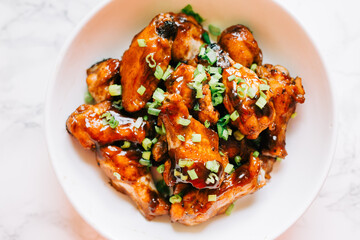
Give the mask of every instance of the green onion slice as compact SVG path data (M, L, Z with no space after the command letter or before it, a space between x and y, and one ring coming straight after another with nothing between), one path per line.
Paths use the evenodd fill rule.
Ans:
M179 159L178 164L179 166L183 168L184 167L188 167L192 166L194 162L192 160L188 159Z
M113 84L114 85L110 85L108 89L109 92L111 96L120 96L122 92L122 90L121 85Z
M161 88L157 88L154 92L153 97L154 100L161 103L165 98L164 92Z
M142 84L137 90L137 91L141 96L145 93L146 89Z
M179 195L174 195L169 198L169 202L173 204L176 203L180 203L182 201L182 197Z
M164 172L165 168L164 164L162 164L158 166L156 170L157 170L158 173L162 174Z
M239 118L239 114L238 111L235 110L230 116L230 118L233 122L234 121Z
M145 138L142 142L142 145L145 150L150 150L151 148L152 142L149 138Z
M219 170L220 165L218 161L214 160L212 161L207 161L205 165L207 169L211 171L212 172L213 172L217 173Z
M234 68L239 69L243 66L239 63L235 63L233 66Z
M231 174L234 168L234 165L229 163L226 165L226 166L224 171L229 174Z
M255 104L261 109L266 105L267 101L265 98L261 97L256 101L256 103Z
M144 151L142 154L142 158L147 159L145 160L150 160L151 155L151 151Z
M134 124L134 125L136 128L140 128L140 127L143 122L143 118L142 117L138 117Z
M179 118L177 121L177 123L183 126L188 126L191 122L191 120L189 119Z
M253 155L256 159L259 155L259 152L258 151L254 151L253 154Z
M146 43L145 39L137 39L137 40L139 47L146 47L147 46Z
M194 169L190 169L192 170L188 170L187 172L189 176L191 179L192 180L198 179L198 177Z
M231 213L234 207L234 205L235 204L231 203L225 212L225 213L228 217Z
M156 69L154 75L157 79L161 79L163 77L164 73L162 68L158 65L157 64Z
M147 55L145 59L148 64L148 65L150 68L154 68L156 66L156 62L153 57L154 57L154 53L151 53Z
M238 130L234 132L234 136L237 141L241 141L244 137L244 135Z
M250 68L254 73L256 69L257 68L257 64L255 63L253 63Z
M123 145L120 147L123 149L129 148L131 145L132 144L128 141L124 141Z
M171 74L173 72L170 65L169 65L162 77L161 79L165 81L166 81L166 80Z
M177 135L177 137L180 141L185 142L185 137L181 135Z
M148 110L148 114L152 115L157 116L160 114L161 110L159 109L153 108L149 108Z
M207 119L204 123L204 125L207 129L208 128L210 127L210 123Z
M268 90L270 89L270 86L266 84L261 84L260 83L259 88L261 91Z
M151 166L151 164L150 160L145 159L141 158L139 161L140 164L144 166Z
M196 143L201 142L201 134L192 134L192 142Z
M216 201L217 197L216 195L208 195L208 200L209 202L213 202Z

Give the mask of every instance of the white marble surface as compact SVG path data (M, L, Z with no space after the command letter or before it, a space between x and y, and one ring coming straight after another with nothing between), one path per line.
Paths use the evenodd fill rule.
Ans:
M103 237L84 221L72 207L61 189L52 169L46 147L43 126L43 110L47 83L52 74L58 53L65 40L77 24L100 0L0 0L0 98L0 239L103 239ZM335 98L338 108L338 140L333 164L328 177L320 193L312 205L296 223L278 239L360 239L360 163L359 159L360 149L360 103L357 99L357 93L360 86L360 2L356 0L275 0L287 9L305 28L316 44L323 58L335 90Z

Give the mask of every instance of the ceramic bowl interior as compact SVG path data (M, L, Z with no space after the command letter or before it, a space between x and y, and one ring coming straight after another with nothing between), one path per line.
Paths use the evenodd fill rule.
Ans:
M318 53L310 39L302 28L290 15L274 2L267 0L225 0L219 1L199 0L189 1L167 0L130 1L118 0L103 3L91 13L76 30L63 50L56 73L49 85L46 110L46 131L49 150L54 168L58 178L72 204L85 220L106 237L113 239L209 239L223 239L236 236L243 239L273 239L284 231L299 218L316 196L327 174L332 158L334 134L334 114L332 96L326 72ZM192 227L169 223L169 217L161 217L149 222L140 213L128 197L117 192L108 184L108 180L97 165L94 153L83 149L65 130L65 120L82 103L86 87L86 69L94 63L105 58L120 58L129 45L133 36L146 26L157 13L170 11L177 12L187 4L191 3L194 9L198 12L210 23L223 28L239 23L246 25L251 29L263 52L265 63L279 64L288 68L292 76L302 76L306 94L306 103L297 107L297 117L290 122L287 134L287 143L288 157L280 164L276 163L270 182L260 191L238 200L230 216L218 216L205 223Z

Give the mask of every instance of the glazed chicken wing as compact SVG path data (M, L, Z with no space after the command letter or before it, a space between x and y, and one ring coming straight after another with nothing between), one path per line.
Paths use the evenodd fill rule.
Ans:
M111 101L105 101L95 105L88 105L84 104L77 108L76 111L71 114L67 120L66 125L68 132L76 138L84 148L89 149L95 148L96 144L102 145L111 143L115 141L124 140L141 143L145 137L147 127L148 127L146 122L142 122L138 128L135 125L136 119L122 116L119 111L112 107ZM105 119L102 115L107 112L118 122L117 126L113 128L109 125L104 123Z
M172 48L172 57L173 61L178 62L191 62L199 54L200 46L204 43L202 39L202 35L204 31L201 25L191 16L186 15L182 13L176 14L175 21L178 28L177 34L174 40Z
M275 121L275 128L271 130L270 129L266 141L267 148L263 150L263 154L270 156L284 158L287 154L285 147L285 139L287 124L293 113L295 113L296 103L303 103L305 99L304 96L305 92L301 82L301 78L297 77L295 79L290 77L287 69L278 65L274 66L270 64L264 64L266 65L257 67L256 71L261 78L265 79L269 82L270 88L273 93L272 103L273 102L276 114Z
M120 69L123 105L126 111L131 112L137 111L143 108L148 100L150 99L160 80L154 74L156 70L165 72L169 64L171 57L171 52L172 40L176 33L177 28L172 14L160 14L155 17L145 29L135 36L128 50L124 52ZM143 43L140 41L145 41L146 46L139 46Z
M248 28L243 25L237 24L239 25L234 25L224 30L221 34L218 42L222 49L229 53L231 58L235 61L241 64L246 67L250 67L253 62L258 63L256 64L261 65L262 59L262 54L261 50L258 45L251 32Z
M191 87L189 85L192 81L194 77L194 72L196 68L190 65L182 64L181 63L173 73L172 73L170 78L165 82L167 91L172 94L175 93L181 95L182 98L187 108L192 109L194 105L195 97L195 90Z
M272 128L273 123L275 116L274 108L272 102L269 102L271 95L271 91L266 91L266 100L267 102L262 109L256 105L256 103L260 96L260 84L264 83L259 79L255 73L246 67L242 67L239 69L232 67L223 70L223 82L226 87L224 99L224 106L231 115L236 110L240 116L235 121L231 121L233 125L237 127L243 135L244 135L249 139L256 139L262 131L269 127Z
M249 163L243 165L238 168L231 174L226 174L226 175L221 185L218 189L201 189L201 190L192 188L184 189L181 193L175 190L175 194L179 194L182 195L182 202L173 204L171 206L170 212L171 220L174 222L179 222L186 225L195 225L205 221L212 217L225 212L229 205L239 198L243 196L254 192L266 184L265 175L265 170L262 166L262 160L251 155ZM216 195L215 201L209 201L209 195Z
M218 135L212 130L207 128L198 121L190 116L188 111L180 96L176 94L166 96L158 119L164 124L166 131L166 135L168 146L169 154L173 162L165 164L165 171L164 176L175 177L176 183L180 182L185 183L190 183L197 188L215 188L219 186L224 175L224 169L228 162L227 157L221 157L218 150L219 142ZM216 170L212 172L206 167L209 160L216 166ZM212 181L207 180L212 176L214 176ZM173 186L173 183L168 184ZM171 180L166 182L171 182Z
M202 89L203 91L203 97L198 100L199 106L199 110L197 113L198 118L201 123L205 123L207 120L211 125L215 125L218 122L220 113L214 108L212 101L212 97L210 88L208 84L205 84Z
M120 84L120 77L119 73L120 65L120 61L116 59L107 59L102 61L95 64L88 69L87 70L87 78L86 80L88 87L89 92L96 102L97 103L102 101L112 99L108 89L110 85L115 83Z
M150 220L157 216L168 214L169 204L161 196L156 189L152 180L151 174L147 168L139 163L141 156L141 151L131 150L125 151L118 147L114 146L107 146L102 148L98 151L97 158L100 167L111 181L112 186L121 192L128 195L136 204L141 213L149 220Z

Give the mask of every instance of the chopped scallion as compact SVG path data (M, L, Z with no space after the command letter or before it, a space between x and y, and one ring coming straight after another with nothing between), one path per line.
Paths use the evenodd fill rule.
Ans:
M159 102L161 103L165 98L164 92L161 88L157 88L154 92L153 97L154 100Z
M192 134L192 142L197 143L197 142L201 142L201 134Z
M169 198L169 202L173 204L176 203L180 203L182 201L182 197L179 195L174 195Z
M161 110L159 109L153 108L149 108L148 110L148 114L152 115L157 116L160 114Z
M188 170L187 172L189 176L191 179L192 180L198 179L198 177L194 169L190 169L192 170Z
M158 173L162 174L164 172L165 168L164 164L162 164L158 166L156 170L157 170Z
M206 54L207 58L208 58L209 62L211 65L215 63L217 60L217 56L215 51L211 49L209 48L207 49L210 49Z
M295 118L297 115L297 113L295 111L291 116L291 118Z
M93 98L89 92L90 91L86 91L84 96L84 100L86 104L90 104L94 103L94 99Z
M239 63L237 63L233 65L234 68L239 69L243 66Z
M185 142L185 137L181 135L177 135L177 137L180 141Z
M152 144L153 144L157 143L158 139L156 137L152 139Z
M170 64L167 69L163 75L161 79L165 81L170 75L173 71L172 70Z
M277 156L276 161L280 162L281 160L282 162L282 158L278 157Z
M261 97L256 101L256 103L255 104L261 109L265 106L267 102L265 98Z
M120 147L123 149L129 148L131 145L132 144L128 141L124 141L123 145Z
M151 148L152 142L149 138L145 138L142 142L142 145L145 150L150 150Z
M205 43L210 44L211 44L210 38L208 32L204 32L202 35L202 37Z
M191 120L189 119L179 118L177 121L177 123L183 126L188 126L191 122Z
M141 158L139 161L140 164L144 166L151 166L151 164L150 160L145 159Z
M252 155L256 158L259 156L259 152L258 151L254 151Z
M257 64L255 63L253 63L250 68L254 73L256 69L257 68Z
M154 68L156 66L156 62L153 57L154 57L154 53L151 53L147 55L145 59L148 64L148 65L150 68Z
M254 98L256 94L256 90L254 88L250 87L249 87L247 91L247 94L250 98Z
M234 159L235 163L238 165L240 165L241 159L241 157L240 156L236 156Z
M137 90L137 91L141 96L145 93L146 89L142 84Z
M137 39L137 40L139 47L146 47L147 46L146 43L145 39Z
M198 13L194 12L192 7L189 3L188 5L184 7L181 11L181 12L187 14L185 15L193 16L197 22L202 23L204 20Z
M239 118L239 114L238 111L235 110L230 116L230 118L233 122L234 121Z
M270 89L270 86L266 84L261 84L260 83L259 88L261 91L268 90Z
M228 217L231 213L234 207L234 205L235 204L231 203L225 212L225 213Z
M237 141L241 141L244 137L244 135L238 130L234 132L234 136Z
M162 68L158 65L157 64L156 69L154 75L157 79L161 79L163 77L164 73Z
M138 117L134 124L135 127L138 128L140 127L143 122L143 118L142 117Z
M188 167L192 166L194 162L192 160L188 159L179 159L178 164L181 168L182 166L182 168L186 166L187 167Z
M212 35L217 36L218 36L222 33L221 32L220 28L217 27L211 24L209 26L209 31Z
M212 161L207 161L205 165L207 169L211 171L212 172L213 172L217 173L219 170L220 165L218 161L214 160Z
M204 123L204 125L207 129L208 128L210 127L210 123L207 119Z
M225 168L224 171L229 174L231 174L234 168L234 165L229 163L228 163Z
M234 75L232 75L228 77L228 81L231 81L235 79L237 77Z
M142 154L142 158L147 159L145 160L150 160L151 152L152 151L144 151Z
M216 201L217 197L216 195L208 195L208 200L209 202L213 202Z
M121 85L113 84L109 86L108 90L111 96L120 96L122 92L122 90Z

